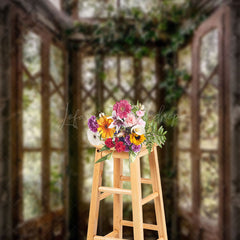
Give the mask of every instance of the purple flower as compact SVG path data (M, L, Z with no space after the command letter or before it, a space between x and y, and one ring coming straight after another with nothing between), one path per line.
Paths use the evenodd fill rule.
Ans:
M125 138L125 143L129 146L132 144L130 140L130 135L127 135Z
M132 148L132 150L135 152L139 152L141 148L141 145L134 145L133 143Z
M88 120L88 125L89 129L93 132L97 132L97 130L99 126L96 120L96 117L95 116L91 116Z
M125 145L125 148L124 152L129 152L130 148L129 150L129 146Z

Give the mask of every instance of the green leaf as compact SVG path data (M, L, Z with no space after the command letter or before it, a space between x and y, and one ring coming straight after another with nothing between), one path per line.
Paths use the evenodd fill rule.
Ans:
M154 144L154 142L152 141L150 142L148 142L146 146L147 146L148 153L150 154L153 146Z
M136 159L137 155L139 154L133 151L129 151L129 158L130 162L134 162L134 160Z
M106 145L102 147L99 151L100 152L107 151L105 150L110 150L110 147L109 149Z
M103 161L108 160L112 157L112 152L108 154L101 158L97 161L94 163L96 164Z

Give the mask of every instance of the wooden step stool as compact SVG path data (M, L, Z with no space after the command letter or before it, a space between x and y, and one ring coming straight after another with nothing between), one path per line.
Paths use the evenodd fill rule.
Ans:
M125 152L118 153L115 150L113 154L114 164L114 174L113 187L107 187L101 186L102 182L103 168L104 162L97 163L94 167L92 190L90 209L88 227L87 240L125 240L121 238L123 234L122 227L124 226L133 227L134 231L134 240L144 240L144 229L158 231L159 240L168 240L165 219L164 207L162 193L158 161L157 148L155 145L149 157L150 170L151 174L151 179L141 178L140 173L140 157L144 156L148 154L148 151L144 146L133 163L130 164L130 177L123 176L123 159L129 159L129 154ZM113 203L113 231L105 236L97 236L97 229L99 210L100 201L111 195L114 194ZM154 199L156 219L157 225L143 223L143 215L142 206ZM132 205L133 221L129 221L123 220L123 203L122 196L123 194L132 195ZM142 199L141 184L152 184L153 193ZM95 162L105 155L109 153L109 151L99 152L96 148ZM131 190L122 188L122 181L131 181Z

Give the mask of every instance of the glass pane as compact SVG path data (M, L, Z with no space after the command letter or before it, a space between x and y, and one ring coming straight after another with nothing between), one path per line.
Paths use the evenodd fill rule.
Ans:
M118 82L117 73L118 65L117 61L117 57L106 57L104 60L104 69L105 73L104 86L106 90L104 92L104 98L107 98L112 95L118 92L119 90L119 88L117 86Z
M150 167L149 162L149 156L147 155L143 157L141 157L141 175L144 179L145 178L151 179ZM152 193L153 193L152 188L153 187L149 184L142 184L142 196L143 198L146 197Z
M200 102L200 117L201 121L200 126L200 147L203 149L217 149L218 147L219 127L218 98L218 89L216 89L213 85L209 84L208 84L203 91L201 95Z
M119 100L124 99L131 101L134 94L133 89L134 82L133 65L133 59L129 57L107 57L104 62L105 76L104 85L105 89L104 93L105 101L108 101L107 105L105 102L105 107L107 108L108 106L112 107L113 106L108 103L113 101L109 99L115 99L119 101ZM118 72L119 74L119 79L118 76ZM114 98L109 98L109 97L113 97Z
M87 138L88 123L88 119L93 115L96 115L96 104L91 98L87 98L84 103L83 110L84 110L83 123L84 128L83 131L83 141L84 147L92 147L89 142ZM78 121L82 121L81 119Z
M191 156L190 152L187 152L179 151L178 158L178 187L179 201L179 205L182 207L190 209L190 208L192 205L192 176L191 171L192 173L191 167L192 169L191 160Z
M25 220L39 216L41 213L41 153L37 152L25 152L23 156L23 214L24 220Z
M113 164L114 166L113 158L110 159L104 162L104 185L106 186L113 187Z
M121 85L122 87L125 92L129 91L133 87L134 83L134 74L133 59L129 57L130 58L125 57L121 57L121 67L120 65L121 71Z
M83 182L82 197L84 201L89 202L90 202L91 196L91 187L88 186L92 186L93 177L93 173L95 154L95 149L93 148L88 148L83 151L83 168L84 166L83 174L84 172L83 180L84 180Z
M137 7L141 9L142 11L146 12L150 11L153 7L155 7L159 6L159 0L146 0L142 1L136 0L121 0L121 8L131 8L135 7L135 8Z
M50 181L50 203L51 209L61 208L63 205L63 177L64 157L64 153L58 152L53 152L52 151L51 156Z
M111 10L111 12L115 12L116 10L116 0L97 0L99 1L93 0L78 0L79 2L78 8L79 10L78 14L80 18L102 17L107 17L108 15L108 10L112 9Z
M93 57L84 57L82 63L82 78L84 85L83 87L87 90L89 91L90 90L94 87L95 87L96 69L95 58Z
M41 87L40 83L40 79L36 79L38 80L32 81L24 86L23 91L23 101L22 105L23 117L23 146L26 147L41 147L41 96L40 91Z
M50 48L50 73L52 77L57 84L58 85L62 83L63 83L64 77L64 69L63 58L63 54L62 50L57 47L53 45L51 45Z
M215 68L218 64L218 40L219 42L218 35L218 31L219 30L215 29L211 31L204 36L201 41L200 60L200 70L202 74L203 74L208 78L211 74Z
M181 148L190 148L191 146L191 102L189 96L185 95L183 95L179 101L178 104L178 147Z
M158 88L156 74L156 70L155 59L147 58L143 58L142 61L142 85L143 89L141 89L141 94L140 98L143 99L143 104L145 105L145 109L147 109L148 110L150 114L156 112L156 100L158 92Z
M123 159L123 176L127 176L130 177L130 164L129 159ZM123 195L123 202L126 203L131 203L132 198L131 197L130 195ZM123 188L126 189L131 189L131 183L126 181L124 181L123 184Z
M52 95L50 99L50 122L51 126L50 133L51 143L51 147L63 148L64 144L64 133L62 125L63 123L65 112L66 111L65 108L66 107L62 98L62 97L56 93Z
M202 216L208 218L208 219L217 220L218 216L219 185L219 167L218 158L217 154L209 153L202 153L200 165L201 181L201 211L200 211Z
M113 106L116 102L115 99L111 98L107 98L109 99L105 101L104 106L104 110L105 114L110 115L112 114Z
M27 69L30 74L33 75L40 71L41 67L41 56L40 52L41 48L41 41L39 36L32 32L28 32L28 33L24 35L23 44L23 63L24 65Z

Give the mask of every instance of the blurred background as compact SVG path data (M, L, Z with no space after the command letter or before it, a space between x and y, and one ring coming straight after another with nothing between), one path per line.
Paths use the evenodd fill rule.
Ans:
M163 148L159 150L159 160L166 218L169 240L240 240L239 158L240 134L240 94L239 71L240 2L236 0L204 1L184 0L0 0L0 100L1 112L0 135L0 239L49 240L82 240L86 239L91 192L95 149L88 143L86 135L88 118L101 112L110 113L114 102L127 98L132 104L141 101L150 114L161 113L161 122L167 130L167 142ZM103 236L112 231L112 196L101 202L98 229L98 234ZM103 185L112 186L113 161L105 161L104 170ZM155 223L154 206L152 201L143 207L145 223ZM124 196L123 216L127 220L132 220L131 201L130 196ZM148 158L141 158L141 171L142 177L150 178ZM145 230L145 240L158 239L157 232ZM133 240L133 230L124 226L124 238ZM152 192L151 186L142 185L143 198ZM124 175L129 176L129 161L124 159ZM126 182L123 187L130 188L130 184Z

